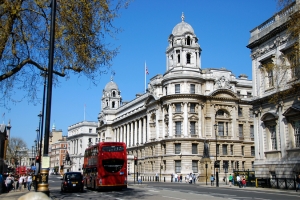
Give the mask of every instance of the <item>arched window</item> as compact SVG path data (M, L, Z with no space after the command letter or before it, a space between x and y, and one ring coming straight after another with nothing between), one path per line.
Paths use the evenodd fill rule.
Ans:
M113 97L117 96L116 95L115 91L113 91L112 94Z
M191 41L190 36L188 36L186 41L186 45L191 45Z
M115 108L115 101L113 101L112 104L112 108Z
M187 64L190 64L191 62L191 54L189 52L186 56L187 60Z
M180 55L178 53L177 58L177 62L180 63Z

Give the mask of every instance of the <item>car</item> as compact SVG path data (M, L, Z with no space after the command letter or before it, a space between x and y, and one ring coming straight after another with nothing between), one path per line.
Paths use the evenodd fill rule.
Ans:
M83 182L83 177L81 173L79 172L66 172L61 179L62 180L61 187L61 192L70 191L78 191L83 192L84 185Z

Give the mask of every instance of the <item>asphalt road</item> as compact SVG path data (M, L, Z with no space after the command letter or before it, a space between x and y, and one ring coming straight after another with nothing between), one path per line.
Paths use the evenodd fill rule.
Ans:
M241 200L245 199L268 200L300 200L300 192L273 189L255 188L241 188L225 186L219 187L218 188L199 184L173 183L149 182L144 183L141 185L133 184L133 182L129 182L128 189L120 191L113 191L99 192L85 189L83 193L76 192L60 193L60 182L61 184L60 176L50 176L49 181L49 188L51 197L56 200L61 199L70 199L74 200L81 199L94 199L117 200L123 200L128 199L133 200L137 199L150 200L195 200L201 199L208 200L212 199L217 200L222 199Z

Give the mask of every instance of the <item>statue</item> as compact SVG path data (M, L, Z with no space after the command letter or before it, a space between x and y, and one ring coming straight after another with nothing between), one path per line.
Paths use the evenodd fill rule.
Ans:
M209 158L210 157L209 154L209 147L207 141L205 141L204 144L203 158Z
M67 150L65 161L66 159L66 164L69 164L67 163L71 164L70 159L70 157L68 152Z

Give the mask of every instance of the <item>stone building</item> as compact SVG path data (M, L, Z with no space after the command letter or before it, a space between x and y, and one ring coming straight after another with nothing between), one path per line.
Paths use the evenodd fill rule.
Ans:
M231 71L224 68L214 68L202 69L201 62L201 49L196 35L191 25L185 22L183 14L182 19L173 29L168 39L168 45L166 51L166 70L163 75L159 74L150 79L146 94L136 94L136 98L129 102L122 102L120 91L116 83L111 80L104 88L101 103L101 111L98 116L99 124L97 130L100 141L121 141L127 143L128 157L128 167L129 173L134 173L134 167L132 159L135 155L138 159L138 166L136 170L146 179L155 176L157 172L162 177L166 177L169 182L172 173L185 175L191 173L199 174L200 181L205 181L206 173L205 164L209 165L207 176L214 172L214 161L220 161L220 178L225 176L223 166L228 164L228 173L235 169L244 170L252 170L254 162L254 140L252 111L250 102L252 95L252 81L245 75L235 77ZM210 156L203 162L205 142Z
M255 168L256 176L265 178L284 177L289 178L294 177L295 173L300 173L300 106L299 79L300 75L299 64L298 42L299 38L293 38L287 30L287 25L291 15L300 10L299 8L300 0L293 3L267 20L252 30L249 43L247 47L251 49L253 80L253 95L256 99L252 102L255 115L254 121L255 147Z
M293 14L300 11L299 7L300 1L296 1L261 24L252 30L249 43L247 47L251 49L253 82L253 97L254 95L253 107L255 115L254 121L255 135L255 167L256 177L272 178L277 177L292 178L295 174L300 173L300 106L299 79L300 75L299 62L299 37L291 37L291 34L287 30L289 20Z
M82 172L82 167L84 159L84 153L86 148L91 145L99 142L98 136L96 130L98 123L96 122L87 121L83 121L72 125L68 127L68 135L67 139L68 145L68 152L70 157L71 165L70 171L77 171Z

